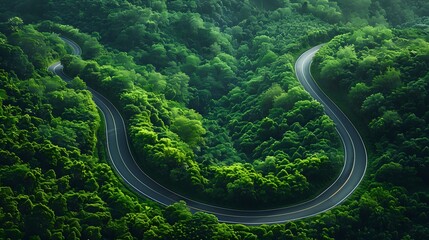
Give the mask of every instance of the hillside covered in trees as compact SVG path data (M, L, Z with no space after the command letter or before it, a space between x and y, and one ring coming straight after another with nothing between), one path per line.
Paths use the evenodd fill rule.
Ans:
M311 0L229 1L155 1L55 1L26 0L22 1L0 1L0 142L0 238L11 239L338 239L424 239L429 236L428 175L429 144L428 135L429 4L425 1L392 0L330 1ZM332 121L324 114L322 105L310 97L296 80L293 67L296 57L307 48L328 41L315 58L313 73L319 83L349 116L361 132L369 151L369 168L364 182L345 203L327 212L311 218L287 223L249 227L244 225L219 223L215 216L204 213L191 213L183 201L164 208L129 191L106 161L104 124L86 86L90 86L109 97L124 116L132 149L139 164L153 177L169 188L201 201L237 208L271 208L301 202L316 195L333 182L342 168L343 154L341 143ZM59 59L65 67L65 71L74 80L65 82L45 69ZM59 36L65 36L77 42L82 48L83 57L73 56Z

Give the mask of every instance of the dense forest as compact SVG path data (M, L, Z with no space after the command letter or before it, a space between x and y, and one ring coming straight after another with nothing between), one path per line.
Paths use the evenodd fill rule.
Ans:
M28 0L17 2L0 0L0 161L0 238L9 239L424 239L429 236L428 220L429 112L429 5L428 1L390 0L333 1L329 0L210 1L116 0L55 1ZM89 86L108 96L124 116L132 149L138 162L152 177L171 189L203 201L236 208L269 208L296 203L315 196L335 180L343 165L343 150L333 122L324 114L322 105L310 97L296 80L293 66L297 56L307 48L328 41L315 58L313 73L322 88L348 114L363 136L369 151L369 168L364 182L344 204L312 218L281 224L254 226L220 223L215 216L201 212L191 213L183 201L164 208L130 191L106 161L104 124L87 88ZM59 59L64 66L65 72L74 79L66 82L45 69ZM82 48L82 56L75 56L58 36L65 36L77 42Z

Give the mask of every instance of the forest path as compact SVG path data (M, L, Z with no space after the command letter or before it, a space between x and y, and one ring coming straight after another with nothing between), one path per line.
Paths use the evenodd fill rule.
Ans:
M326 211L336 206L345 200L357 187L365 174L367 163L367 155L363 141L356 129L345 115L320 89L314 81L310 72L311 61L321 46L319 45L303 53L297 61L295 67L297 77L306 90L317 100L322 103L328 116L332 118L344 144L345 160L343 169L336 181L318 196L308 201L291 206L264 210L241 210L225 208L195 201L172 191L161 185L147 175L137 164L130 150L124 121L121 115L114 105L104 96L92 89L88 88L93 95L93 100L101 111L105 120L106 131L107 150L110 163L117 173L129 187L139 194L163 205L170 205L183 199L192 212L201 211L213 214L222 222L254 225L280 223L310 217ZM47 69L56 74L66 81L71 80L63 71L63 67L60 62L56 62ZM74 55L80 55L82 51L78 44L69 39L62 37L65 43L71 47Z

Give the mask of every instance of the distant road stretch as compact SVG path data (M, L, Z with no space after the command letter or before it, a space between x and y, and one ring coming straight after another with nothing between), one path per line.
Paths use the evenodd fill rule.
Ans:
M317 46L304 53L297 61L295 67L297 77L307 91L324 106L326 114L331 117L335 123L344 145L345 153L345 160L344 167L340 175L333 184L317 197L309 201L292 206L265 210L242 210L230 209L198 202L171 191L159 184L140 169L133 157L130 150L124 121L119 112L109 100L94 90L89 88L93 95L93 99L101 111L105 120L106 130L107 150L110 163L114 169L127 185L139 194L163 205L170 205L181 200L185 201L192 212L201 211L213 214L222 222L254 225L280 223L310 217L328 210L343 202L357 187L365 174L367 158L364 144L358 132L341 110L317 87L310 74L310 67L312 59L321 46ZM56 74L66 81L71 79L63 73L63 67L59 61L47 69ZM73 54L80 55L82 51L76 43L66 38L62 38L73 50Z

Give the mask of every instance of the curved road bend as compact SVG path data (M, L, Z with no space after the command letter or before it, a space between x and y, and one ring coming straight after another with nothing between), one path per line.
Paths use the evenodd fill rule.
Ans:
M252 225L279 223L309 217L331 209L346 199L356 188L364 176L367 158L364 144L358 132L347 118L314 83L310 73L310 67L312 58L321 46L317 46L304 53L296 63L296 73L298 78L310 94L324 105L326 113L333 119L344 144L345 152L345 162L343 170L337 180L321 194L313 199L293 206L263 210L240 210L224 208L198 202L175 193L162 186L152 179L140 169L133 157L130 150L123 118L113 104L93 89L89 89L92 93L95 102L103 114L106 124L106 136L109 159L111 164L115 170L134 191L163 205L170 205L180 200L184 200L192 212L201 211L214 214L222 222ZM58 62L47 68L67 81L71 79L63 73L63 66ZM81 51L79 46L69 39L61 38L72 47L74 54L79 55Z

